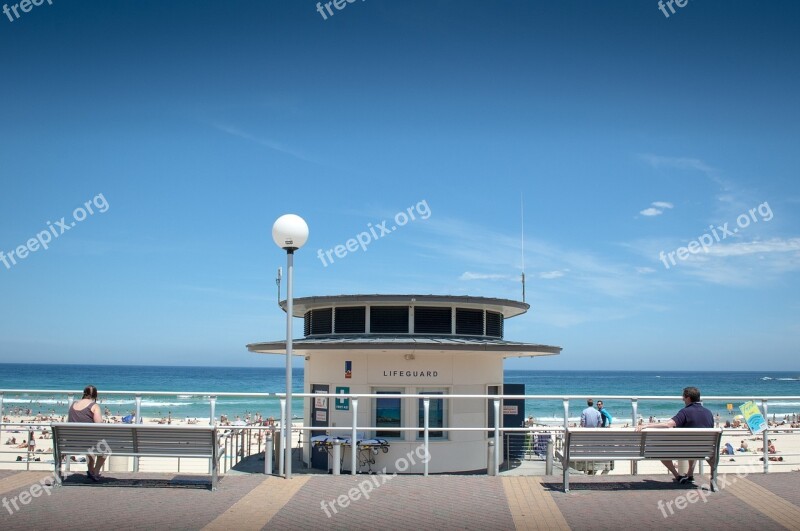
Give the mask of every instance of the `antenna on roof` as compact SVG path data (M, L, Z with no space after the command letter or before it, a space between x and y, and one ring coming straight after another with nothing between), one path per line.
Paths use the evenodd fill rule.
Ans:
M526 298L525 287L525 269L524 246L524 197L521 193L521 247L522 269L521 277L522 289L522 302L524 303Z
M283 268L279 267L277 273L276 283L278 290L278 304L280 308L281 285L282 275L282 269Z

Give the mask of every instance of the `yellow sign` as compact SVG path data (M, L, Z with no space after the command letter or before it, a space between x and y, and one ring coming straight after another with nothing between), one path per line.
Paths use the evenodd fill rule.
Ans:
M727 405L727 409L728 411L732 411L733 409L733 405L732 403L728 403Z

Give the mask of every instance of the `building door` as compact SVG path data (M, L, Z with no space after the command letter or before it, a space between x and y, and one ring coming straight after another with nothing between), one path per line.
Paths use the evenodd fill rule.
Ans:
M502 426L507 427L523 427L525 420L525 399L504 399L502 403ZM513 459L522 459L525 449L526 434L522 432L505 432L506 450L506 455ZM503 387L503 394L508 395L525 395L525 384L512 384L506 383Z
M319 429L311 430L311 436L320 435L325 435L330 424L329 411L330 400L329 397L311 397L311 426ZM317 448L312 446L311 451L311 467L316 469L329 470L328 457L328 452L326 446L321 446ZM311 393L329 393L330 386L326 384L311 384Z

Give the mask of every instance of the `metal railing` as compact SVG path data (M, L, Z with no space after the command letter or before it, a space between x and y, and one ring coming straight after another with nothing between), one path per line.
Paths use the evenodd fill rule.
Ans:
M492 395L432 394L314 393L294 393L293 397L304 399L309 398L349 399L351 424L335 426L336 431L350 431L352 441L358 440L358 432L421 432L425 453L429 456L430 432L486 432L493 443L492 469L488 473L499 473L501 461L501 440L504 434L522 433L526 434L551 433L557 446L562 431L569 426L570 401L584 401L586 395ZM398 398L402 400L422 400L423 422L421 426L390 427L362 425L358 423L359 399ZM519 427L501 426L501 406L504 399L515 400L560 401L563 409L563 427L553 426ZM448 401L469 400L482 400L491 405L494 413L494 425L452 426L430 427L430 403L431 399ZM142 423L142 396L196 397L202 401L209 401L209 424L217 424L216 413L217 399L221 397L245 397L262 399L266 402L278 400L280 407L280 426L287 426L285 393L266 393L143 391L104 391L102 395L132 397L137 422ZM230 426L231 432L225 434L221 442L226 448L227 470L251 454L252 431L261 431L261 436L257 437L259 454L269 428L262 426ZM724 403L754 401L760 404L764 417L768 418L769 403L779 401L800 401L800 396L709 396L703 398L703 403L720 402ZM605 401L630 401L632 427L639 422L639 403L651 401L674 401L676 413L681 406L675 396L647 396L603 395ZM4 396L28 396L35 395L62 396L67 397L67 409L80 391L8 389L0 391L0 414L4 413ZM767 453L768 440L777 431L796 434L800 429L781 426L772 426L763 432L763 472L769 472L772 454ZM327 427L299 425L290 428L300 434L299 447L303 445L302 434ZM357 474L357 452L351 452L350 474ZM281 432L279 428L270 432L270 440L274 442ZM726 435L750 433L745 430L727 430ZM284 467L283 459L279 457L277 471L281 473ZM4 429L10 423L0 423L0 438ZM428 460L424 460L424 475L428 475ZM783 457L797 456L792 453L781 453ZM743 454L732 457L742 457L756 454ZM12 425L29 427L34 424Z

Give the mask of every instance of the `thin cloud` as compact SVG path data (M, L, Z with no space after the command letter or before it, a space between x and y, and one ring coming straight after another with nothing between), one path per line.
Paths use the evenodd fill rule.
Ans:
M464 272L458 279L463 281L486 280L510 280L513 278L511 276L502 274L488 274L482 273Z
M268 148L294 157L307 162L314 162L301 152L280 143L268 139L257 137L235 127L221 124L212 124L217 129L226 133L255 143Z
M713 246L708 248L708 254L720 257L734 257L760 254L794 252L800 251L800 238L794 238L786 239L774 238L766 241L740 242Z
M544 279L554 279L558 278L563 277L565 273L563 271L555 270L557 271L543 272L539 274L539 278Z
M656 208L651 207L640 211L641 215L650 217L651 216L656 216L660 215L664 212L663 211Z
M669 157L650 154L640 154L639 158L645 161L652 167L656 169L663 168L672 168L682 170L693 170L705 173L715 173L717 170L700 159L684 157Z
M675 206L671 203L662 201L656 201L651 203L651 207L645 209L640 211L641 215L650 217L655 216L661 215L665 209L671 209Z

